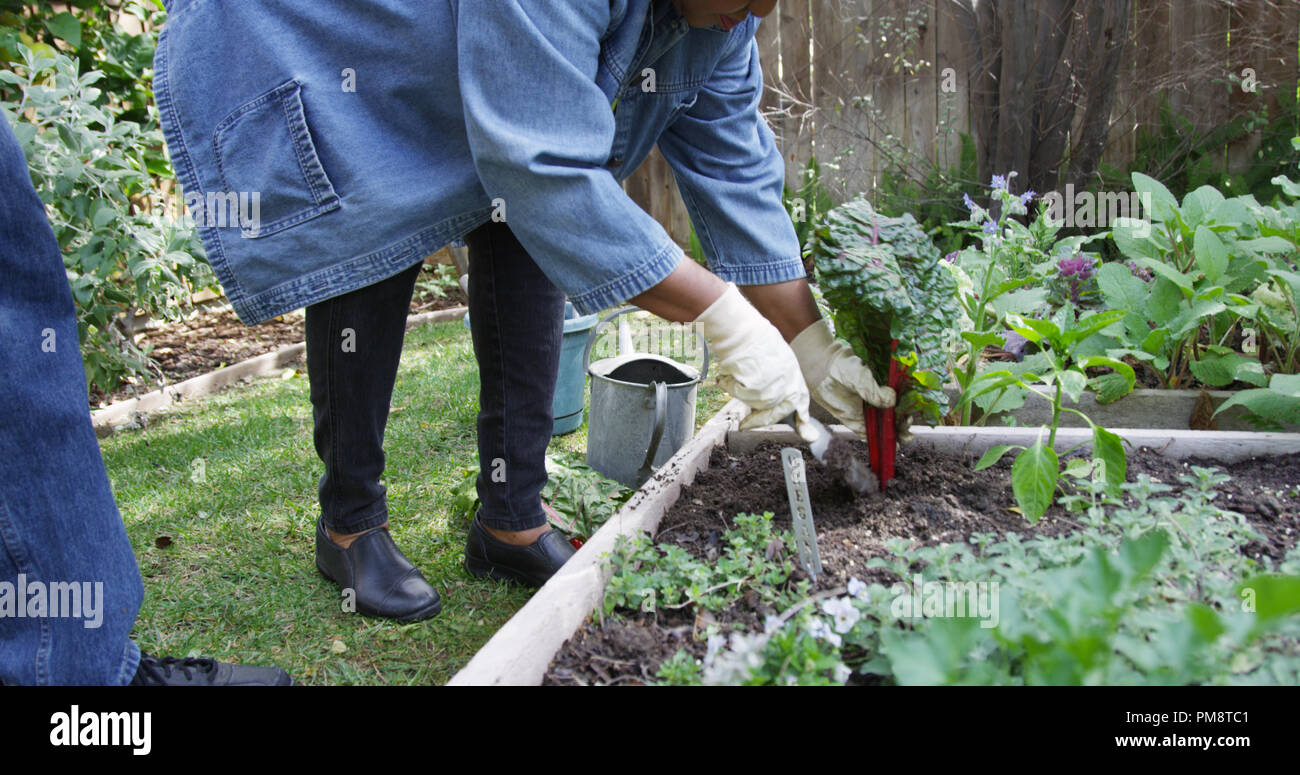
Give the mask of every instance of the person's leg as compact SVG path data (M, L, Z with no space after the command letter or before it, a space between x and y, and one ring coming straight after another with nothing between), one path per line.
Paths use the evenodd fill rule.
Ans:
M7 123L0 118L0 406L0 557L0 680L8 684L126 684L134 676L141 653L128 637L143 597L142 579L114 499L89 417L85 374L80 352L73 302L60 251L30 180L25 159ZM38 589L45 603L37 605Z
M311 403L313 407L315 449L326 467L319 486L319 498L325 526L334 537L354 534L387 524L386 488L379 482L386 462L382 444L403 343L408 311L420 263L386 280L306 308L306 341Z
M553 399L562 341L565 301L562 292L549 281L504 223L489 223L468 234L470 322L480 374L480 408L477 424L480 465L477 490L481 504L467 543L467 566L474 575L513 579L532 584L542 584L572 553L572 548L548 527L540 495L546 483L545 456L553 425Z
M471 328L480 375L480 408L477 423L480 469L476 487L482 505L478 517L485 526L500 531L524 531L541 527L547 523L539 495L546 483L545 456L553 426L553 399L563 332L565 296L544 275L504 223L488 223L465 237L470 251L469 303Z
M306 341L316 449L326 468L318 489L322 515L316 530L316 563L319 570L349 593L359 613L407 622L430 618L441 610L440 595L397 547L388 531L386 488L380 482L385 460L382 444L403 343L409 303L420 267L419 263L391 278L306 308Z
M143 598L142 580L112 493L89 416L85 378L72 299L60 251L29 178L26 163L7 123L0 121L0 312L0 400L7 408L0 416L0 684L157 685L292 685L290 677L280 668L238 665L202 658L161 658L146 655L128 638Z

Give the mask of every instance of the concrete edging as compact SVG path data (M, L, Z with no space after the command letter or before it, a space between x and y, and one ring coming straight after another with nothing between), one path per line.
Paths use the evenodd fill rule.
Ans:
M1226 464L1255 456L1300 453L1300 433L1279 433L1232 431L1201 431L1135 428L1108 428L1126 441L1127 452L1144 447L1176 460L1194 457L1216 458ZM973 456L980 456L991 447L1004 444L1031 446L1043 431L1037 427L998 428L959 426L955 427L916 427L912 429L914 440L908 445ZM775 441L793 446L800 446L799 437L791 426L779 425L730 433L728 439L729 450L743 454L750 452L761 442ZM1060 427L1053 447L1061 452L1077 445L1084 450L1091 450L1091 429ZM835 436L856 440L856 435L842 425L832 427Z
M1201 390L1139 388L1111 403L1099 404L1093 391L1085 391L1077 403L1063 396L1063 406L1079 410L1103 427L1142 428L1187 428L1193 412L1201 398ZM1051 424L1051 402L1039 395L1030 392L1023 406L1010 412L1000 412L990 417L985 426L1000 425L1002 417L1013 416L1020 426L1037 426ZM1245 407L1234 406L1213 419L1221 431L1254 431L1254 427L1247 421ZM1215 410L1239 391L1207 390L1207 394ZM1083 419L1070 412L1061 412L1060 427L1088 427ZM960 388L945 388L953 404L960 395ZM1285 432L1300 432L1300 423L1283 426ZM1040 389L1049 390L1040 384Z
M539 685L555 653L600 603L610 573L604 561L621 536L654 531L666 510L677 500L682 486L691 483L698 472L707 467L712 449L725 443L728 434L750 412L747 406L733 399L702 427L700 431L656 472L654 476L518 611L497 632L447 685Z
M166 386L141 396L124 400L91 412L92 424L99 436L109 435L115 426L131 423L137 414L155 412L165 408L178 401L189 400L210 394L245 377L270 376L305 354L305 342L300 342L172 385ZM408 330L427 323L446 322L461 318L468 309L464 306L450 308L409 316L406 325Z

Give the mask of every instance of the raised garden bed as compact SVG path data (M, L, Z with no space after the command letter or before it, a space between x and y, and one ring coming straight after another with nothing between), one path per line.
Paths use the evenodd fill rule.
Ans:
M701 659L711 647L703 634L735 627L762 633L765 618L779 612L754 593L740 595L739 607L714 613L693 605L657 607L653 614L636 610L605 618L586 616L597 607L610 572L600 561L614 551L619 532L656 531L660 541L708 562L716 561L727 528L734 526L736 514L771 512L775 530L789 528L789 509L778 449L788 442L780 430L729 433L729 445L707 452L695 448L691 455L708 458L709 468L695 473L693 486L677 480L680 464L646 487L659 493L637 497L665 500L663 520L613 521L597 535L581 565L590 582L577 595L571 579L542 590L528 606L538 605L532 616L508 624L453 683L641 683L654 680L662 663L684 649L689 658ZM975 474L970 465L983 449L1031 429L918 429L916 441L901 450L896 482L885 495L858 500L811 461L808 467L812 510L817 523L824 572L808 592L844 591L851 579L880 586L897 578L880 563L902 542L912 551L961 543L1002 541L1012 532L1020 542L1069 535L1080 529L1082 516L1056 505L1033 526L1014 511L1007 462ZM1198 465L1219 465L1232 479L1216 486L1215 504L1238 513L1260 536L1244 543L1240 553L1260 570L1276 566L1300 538L1300 436L1284 434L1117 431L1144 449L1130 452L1129 482L1145 474L1180 489L1188 487L1178 479ZM791 586L807 579L793 558L793 546L776 549L775 562L789 561ZM1057 445L1073 444L1070 429L1062 429ZM680 497L663 497L664 485L680 489ZM729 420L733 428L740 415L733 403ZM871 676L854 675L852 682L871 682ZM1208 461L1203 456L1214 449L1223 453Z
M890 569L868 566L873 559L890 558L889 543L900 538L916 547L937 547L970 542L981 534L1000 542L1013 532L1022 542L1071 533L1080 527L1078 516L1057 505L1033 526L1014 510L1008 464L975 474L967 457L916 445L900 451L899 472L885 495L859 499L817 465L809 465L809 486L824 571L809 588L815 594L846 588L852 579L889 586L901 581ZM585 685L653 682L661 665L681 650L702 661L710 647L704 633L710 626L725 631L734 627L761 632L765 618L783 613L750 592L721 612L703 612L698 606L662 607L652 613L622 609L613 616L589 620L553 659L544 683ZM790 530L791 522L780 458L782 444L766 440L741 456L720 448L714 451L709 470L700 473L660 522L655 540L708 562L717 557L723 532L736 526L735 515L771 513L776 529ZM1280 562L1300 537L1300 498L1293 492L1300 477L1300 452L1280 457L1254 458L1222 466L1232 480L1216 487L1224 507L1239 511L1263 537L1242 547L1250 559ZM1194 465L1213 463L1205 460L1177 461L1145 448L1130 458L1130 478L1144 475L1173 484ZM797 565L791 574L792 585L808 577ZM854 674L852 682L871 683L870 678Z

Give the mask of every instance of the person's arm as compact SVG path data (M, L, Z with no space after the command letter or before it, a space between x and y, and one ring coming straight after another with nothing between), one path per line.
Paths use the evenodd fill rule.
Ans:
M457 20L459 81L470 147L479 178L489 197L503 201L507 225L547 275L584 312L595 312L646 292L667 278L683 259L683 253L661 226L629 198L604 164L615 132L615 116L605 95L596 83L601 38L611 22L608 1L495 0L460 3ZM715 285L714 298L722 291Z
M844 344L835 340L826 321L822 320L805 281L800 249L789 214L782 203L784 163L772 132L758 112L763 86L757 42L750 38L727 53L692 105L662 137L658 146L671 167L712 270L724 279L746 287L746 295L792 345L811 395L841 422L861 435L865 434L862 400L874 406L892 406L896 398L892 389L879 386L864 363Z
M711 269L723 279L744 286L765 286L797 280L805 276L798 242L790 217L783 205L784 163L772 132L758 112L764 83L755 39L736 35L736 40L697 95L691 107L681 114L660 138L658 147L670 166Z

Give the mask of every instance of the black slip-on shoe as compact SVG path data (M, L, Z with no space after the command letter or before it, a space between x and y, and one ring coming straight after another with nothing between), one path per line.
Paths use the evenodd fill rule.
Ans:
M130 685L135 686L292 686L293 682L289 675L279 667L239 665L203 658L160 658L142 654L140 663Z
M346 550L334 543L325 530L323 520L318 520L316 539L316 566L321 573L345 590L353 590L356 612L364 615L391 619L404 623L431 618L441 611L440 595L397 547L387 528L377 528L361 535Z
M515 546L501 541L488 534L476 516L470 528L466 548L465 567L470 574L480 578L490 578L498 580L511 580L533 587L541 587L576 551L558 530L553 529L541 535L533 544L526 546Z

